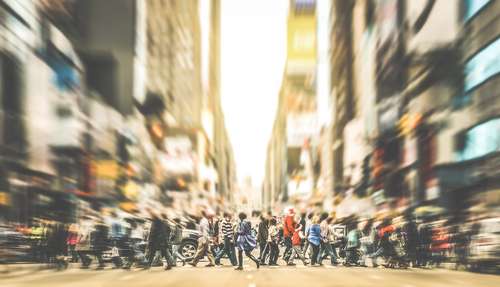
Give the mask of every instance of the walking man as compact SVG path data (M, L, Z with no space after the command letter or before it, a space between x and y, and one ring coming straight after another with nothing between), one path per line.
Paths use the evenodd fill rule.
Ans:
M321 266L322 264L323 256L325 253L330 256L331 265L336 265L338 264L337 260L337 256L334 247L333 249L331 243L333 243L330 225L333 221L333 217L329 217L327 213L323 213L320 218L321 222L320 226L321 234L321 244L318 262Z
M215 262L210 246L210 242L212 239L214 226L213 222L213 218L214 214L211 212L202 211L202 218L199 224L199 229L201 236L198 240L198 248L195 256L193 260L190 264L191 266L196 267L197 263L206 255L210 263L205 267L211 267L215 266Z
M259 260L262 265L265 265L266 258L268 253L269 253L269 249L267 248L268 230L268 219L263 215L260 216L260 221L258 225L258 230L257 239L259 246Z
M288 261L291 253L292 247L292 237L295 230L296 225L295 218L295 212L293 208L290 208L284 220L283 227L283 234L284 240L285 250L283 254L283 258L287 263Z
M232 265L235 266L237 265L235 253L235 246L233 241L234 237L234 227L232 221L232 217L230 213L224 212L224 218L221 224L221 231L223 238L223 248L220 250L215 259L215 264L220 266L220 261L222 257L225 253L227 255Z
M157 215L153 213L152 216L152 221L148 241L148 263L147 268L151 267L157 250L161 252L161 256L164 257L167 263L165 270L169 270L172 268L173 262L172 256L167 248L168 243L170 234L170 227L161 219Z

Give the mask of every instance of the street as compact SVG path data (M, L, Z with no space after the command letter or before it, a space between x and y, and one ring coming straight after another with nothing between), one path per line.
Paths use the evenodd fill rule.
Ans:
M417 287L472 286L477 287L500 286L500 276L479 274L442 269L424 270L420 269L398 270L387 269L333 267L329 266L319 267L306 267L299 265L292 267L283 266L277 267L262 267L258 270L252 265L247 264L244 271L236 271L228 265L212 268L206 268L201 263L199 267L179 267L169 271L165 271L159 267L148 270L135 269L131 271L117 270L105 270L99 271L74 268L61 272L46 270L24 276L4 279L0 279L0 286L4 287L25 286L69 286L73 287L110 286L199 286L235 287L240 286L246 287L277 286L289 287L298 286L323 286L327 287L342 286L378 286Z

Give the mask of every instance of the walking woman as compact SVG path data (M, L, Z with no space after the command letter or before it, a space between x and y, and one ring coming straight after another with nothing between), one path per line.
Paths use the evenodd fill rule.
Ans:
M247 216L246 214L242 212L239 215L240 222L239 223L237 233L238 261L239 265L235 270L243 270L243 251L246 256L256 263L257 268L261 267L258 259L253 256L251 252L256 246L256 239L252 233L251 223L246 220Z
M309 245L311 246L313 253L312 251L311 266L317 265L318 261L318 257L320 249L321 237L320 219L319 216L314 216L310 227L309 226L308 237Z

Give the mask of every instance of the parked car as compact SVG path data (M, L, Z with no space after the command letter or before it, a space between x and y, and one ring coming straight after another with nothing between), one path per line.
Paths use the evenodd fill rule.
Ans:
M479 228L479 232L471 237L471 243L469 261L473 269L481 271L487 268L498 268L500 265L500 217L493 217L495 218L490 218L479 221L480 226Z
M10 262L14 262L31 261L31 247L29 243L29 239L24 235L7 226L0 226L0 262L6 263Z
M183 231L183 235L182 242L180 248L180 253L184 258L189 259L187 260L192 259L195 255L197 249L198 241L198 240L201 236L200 232L194 229L184 229Z

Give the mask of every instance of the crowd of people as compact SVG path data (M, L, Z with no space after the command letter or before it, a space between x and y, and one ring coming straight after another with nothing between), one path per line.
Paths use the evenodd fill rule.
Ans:
M103 217L83 215L77 224L64 224L53 221L38 221L28 230L34 258L52 265L58 269L67 268L69 262L79 262L81 268L89 268L94 260L98 269L103 269L109 261L114 268L148 268L163 264L168 271L179 264L196 266L206 257L208 261L207 267L221 265L224 257L238 270L243 270L244 255L258 267L266 265L273 266L285 265L294 267L297 259L304 265L321 266L326 259L332 265L378 267L381 257L386 268L426 267L441 264L446 253L453 249L457 257L456 264L465 264L470 234L456 227L452 233L444 233L435 220L418 222L411 213L381 218L359 218L355 216L336 218L335 213L317 212L297 214L292 207L283 214L261 213L256 221L243 213L233 214L227 211L217 216L212 210L204 210L193 226L186 225L181 218L169 218L164 214L149 210L149 218L133 218L125 223L112 213L105 221ZM196 252L192 258L183 257L180 250L184 229L195 227L199 232ZM103 258L104 252L110 254L110 261Z

